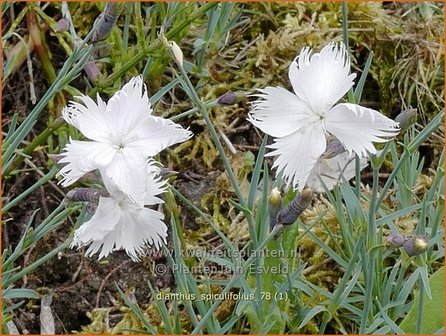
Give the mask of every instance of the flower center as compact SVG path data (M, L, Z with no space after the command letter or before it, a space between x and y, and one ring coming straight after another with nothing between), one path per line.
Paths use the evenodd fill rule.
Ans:
M118 142L118 143L113 144L113 148L117 150L117 151L121 151L123 150L125 146L122 142Z
M319 113L321 114L313 114L309 119L308 123L309 125L314 124L319 124L323 123L325 117L324 113Z

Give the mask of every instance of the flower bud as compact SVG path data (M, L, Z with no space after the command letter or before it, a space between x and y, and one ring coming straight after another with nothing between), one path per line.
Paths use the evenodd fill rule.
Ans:
M235 93L231 91L229 91L219 97L217 101L219 105L231 105L236 103L237 101L237 97Z
M182 67L183 65L183 53L182 51L176 42L173 41L169 41L168 43L171 51L177 63Z
M67 192L67 193L65 197L68 201L77 202L92 202L96 203L98 202L100 197L103 196L107 196L108 193L104 191L92 188L76 188L78 189L73 189Z
M274 188L271 192L269 197L268 199L269 213L269 217L270 229L272 229L276 224L277 223L276 219L279 212L282 208L282 198L280 193L278 189Z
M387 237L386 242L388 246L396 248L403 246L405 240L404 236L398 233L392 233Z
M310 188L305 189L288 204L284 209L279 212L276 218L277 223L285 225L289 225L295 222L297 219L307 207L310 204L312 197L313 192Z
M426 251L428 246L428 240L427 236L419 236L415 237L408 237L404 242L404 250L410 255L408 256L413 256L418 255Z
M57 32L63 32L68 31L68 30L70 26L70 21L64 17L57 22L55 30Z
M327 145L325 152L323 153L321 157L325 159L329 159L334 157L344 152L345 152L345 148L339 140L335 138L333 138Z
M95 62L89 62L84 66L84 70L88 77L93 83L97 82L101 75L101 73L98 66Z
M399 123L400 128L400 132L404 132L405 131L416 122L417 118L417 109L406 109L401 112L394 120Z
M105 7L103 12L98 16L94 24L94 28L95 30L92 37L92 42L95 43L98 41L102 41L106 39L111 35L112 31L118 20L121 12L125 4L121 2L108 2Z
M160 32L159 30L158 37L159 37L161 42L165 47L169 49L174 58L174 59L180 67L183 67L183 53L181 49L177 44L176 42L167 40L166 36L165 36L163 27L161 27Z

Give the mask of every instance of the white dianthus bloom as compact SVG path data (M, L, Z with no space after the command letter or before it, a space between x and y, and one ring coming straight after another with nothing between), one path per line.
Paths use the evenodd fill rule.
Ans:
M161 212L136 204L125 194L119 190L112 180L105 179L104 183L111 197L100 197L98 206L92 218L75 231L72 247L89 246L85 255L90 257L100 250L99 259L105 257L113 251L123 249L136 262L144 253L147 246L152 245L158 250L167 237L167 226L163 223L164 216ZM150 162L146 166L146 191L144 199L144 205L154 205L164 203L158 196L164 192L166 187L166 182L159 177L160 170Z
M352 157L348 152L344 152L332 158L325 159L327 158L319 157L306 182L306 186L319 193L326 192L325 186L327 190L331 190L340 182L344 179L348 181L356 175L356 169L355 156ZM360 158L360 170L363 170L368 164L367 158Z
M114 94L107 104L97 95L97 104L87 96L78 97L82 104L73 102L62 111L63 118L71 125L77 128L84 136L93 141L85 141L71 140L65 147L59 164L65 164L58 174L64 178L60 181L64 187L69 186L89 171L99 169L102 177L110 178L122 192L129 196L131 200L139 204L143 204L146 166L146 159L155 155L167 147L189 139L193 134L172 121L151 115L152 111L142 76L134 78L121 89Z
M294 94L281 87L268 87L259 90L260 94L255 95L260 99L253 103L253 108L250 112L248 120L264 132L276 138L270 147L275 150L266 156L277 156L274 163L273 168L277 167L277 173L282 172L286 184L300 190L304 188L307 180L317 161L326 148L326 136L331 133L338 139L349 153L356 152L361 158L377 152L372 142L387 142L399 132L398 124L377 111L354 104L342 103L335 105L351 88L356 74L350 74L350 60L343 43L329 43L318 53L312 53L311 49L306 46L291 64L289 70L289 77L294 90Z

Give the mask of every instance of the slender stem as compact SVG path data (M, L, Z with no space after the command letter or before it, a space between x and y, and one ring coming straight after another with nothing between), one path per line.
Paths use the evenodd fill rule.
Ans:
M187 111L186 111L174 116L170 117L169 119L173 121L176 121L195 113L199 111L199 107L195 107L191 109ZM217 100L213 100L213 101L206 102L205 105L207 108L211 108L217 106L218 106L218 104Z
M46 262L51 259L60 252L67 248L68 248L71 243L73 238L72 234L64 243L44 256L25 268L7 280L6 283L3 283L4 288L5 288L11 284L15 283L17 281L27 274L33 271Z
M368 248L369 250L373 248L377 243L376 215L376 212L380 204L376 203L378 191L379 175L379 169L373 166L373 177L372 194L370 200L368 218L368 230L367 234Z
M82 70L90 55L91 47L87 48L80 47L75 49L73 53L64 64L57 77L45 94L19 127L15 130L13 134L4 141L2 149L6 148L4 152L2 150L2 173L4 173L11 163L11 157L23 139L24 139L36 122L37 118L44 108L57 92L72 81ZM86 36L85 41L89 39L91 36Z
M193 210L205 220L209 223L209 225L213 228L228 247L235 251L239 252L238 248L233 244L231 240L229 240L212 220L210 215L205 213L200 209L197 207L189 200L176 189L173 187L171 187L172 192L176 195Z
M234 173L224 150L217 132L213 125L208 113L206 104L200 99L182 64L177 64L184 80L184 84L188 87L190 96L204 119L214 143L216 146L232 186L242 208L247 208L247 203L239 186L237 178ZM245 211L244 213L248 223L251 238L254 248L257 248L258 243L255 231L255 222L251 212Z
M225 152L215 127L214 127L207 111L207 107L201 100L198 96L193 85L190 80L186 72L181 65L179 68L185 82L188 87L191 94L191 98L194 102L206 123L212 138L215 144L220 155L232 185L242 207L246 207L246 203L240 188L236 177L228 160Z
M361 319L359 331L359 334L365 334L366 326L367 328L367 323L371 308L372 302L373 280L373 272L371 272L371 269L373 269L375 264L373 260L375 259L371 260L367 264L367 270L365 287L365 292L364 305L363 310L361 315Z
M431 134L438 128L441 123L441 120L444 114L444 109L442 109L434 118L415 138L404 151L401 156L397 164L393 169L384 186L381 191L380 195L376 204L376 206L379 206L386 196L386 193L392 184L397 174L402 167L406 160L427 138Z
M272 231L267 237L241 266L244 271L258 256L258 253L265 247L267 243L277 235L283 228L283 226L278 226L276 225ZM218 308L222 301L223 300L216 300L194 329L191 334L197 334L201 329L206 322L214 312ZM231 289L233 285L245 272L235 272L233 276L222 291L219 296L221 297Z
M126 3L124 8L125 8L124 28L123 29L123 50L127 50L128 49L129 31L131 15L133 14L133 11L134 3Z
M49 181L57 174L58 168L54 166L50 171L50 172L40 179L33 185L25 191L23 192L11 201L6 204L2 209L2 213L4 214L6 213L35 190L44 184Z
M128 70L135 66L140 62L146 57L160 48L160 44L158 40L151 44L147 46L146 50L141 50L121 67L112 73L109 77L92 89L89 93L90 97L94 95L101 89L110 85L118 79L125 75ZM194 13L186 20L182 21L181 23L174 27L166 33L166 38L169 39L173 38L184 29L190 25L190 23L194 21L205 13L213 7L218 5L218 2L208 2L203 5Z
M56 130L64 124L63 119L56 119L51 125L47 126L45 130L41 132L38 136L34 138L32 142L25 147L22 152L22 155L17 157L7 169L4 173L5 176L7 176L13 172L23 161L27 155L31 155L34 150L39 146ZM4 207L2 211L5 211Z
M420 276L419 281L419 299L417 316L416 323L416 334L421 334L422 325L423 317L423 311L424 291L424 286Z
M347 1L343 1L342 4L342 16L343 20L342 24L343 34L343 41L347 50L349 49L348 32L348 14Z
M144 51L146 50L146 42L143 30L143 19L141 13L141 3L139 2L135 2L134 11L134 15L136 23L136 31L137 43L140 49Z
M364 334L367 326L367 322L371 312L372 304L373 291L375 284L375 268L376 262L375 253L373 249L377 243L376 216L375 217L377 204L375 204L377 196L379 177L379 171L377 167L373 167L373 179L372 194L370 202L368 218L367 239L367 248L369 252L367 254L368 258L366 280L366 284L365 282L366 289L364 301L364 305L359 332L360 334Z
M360 192L361 174L360 159L358 155L356 155L355 158L355 168L356 172L355 177L355 193L357 198L360 199Z
M380 207L379 206L385 198L388 190L392 184L394 180L396 175L399 171L403 165L403 164L409 155L408 151L404 151L399 160L397 164L393 169L390 175L387 179L386 182L381 191L377 201L376 200L375 207L376 207ZM374 210L376 211L378 209L377 208Z

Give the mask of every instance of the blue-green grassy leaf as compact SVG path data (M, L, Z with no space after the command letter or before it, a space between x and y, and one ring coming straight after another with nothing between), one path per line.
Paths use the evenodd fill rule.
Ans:
M169 317L169 313L164 301L164 300L155 299L154 301L157 308L162 318L163 322L163 326L167 333L168 334L172 334L174 333L170 318ZM147 283L150 290L153 298L156 298L159 291L154 289L149 280Z
M417 205L410 206L401 210L396 211L377 220L376 222L377 226L379 226L390 223L401 217L403 217L422 208L422 204L415 204Z
M432 299L431 288L430 290L429 279L428 270L427 265L423 265L425 266L420 267L420 278L425 292L429 299Z
M375 335L383 335L388 334L391 329L389 326L385 326L379 329L374 332Z
M381 315L387 324L392 330L395 334L404 334L404 333L388 315L379 302L378 300L377 302Z
M383 318L379 317L378 317L374 319L371 325L367 327L366 332L366 334L375 334L375 330L381 326L383 324L384 320Z
M174 88L174 87L180 83L180 78L176 78L159 90L159 91L149 98L151 104L154 105L169 91Z
M390 273L386 280L384 290L381 301L383 305L385 305L391 301L391 297L392 291L395 285L395 280L396 278L401 265L400 261L399 263L397 263L391 267L390 268Z
M121 289L117 283L115 283L115 286L122 299L123 299L126 304L131 310L134 315L140 320L147 330L153 334L158 334L157 330L156 330L150 322L145 318L143 313L139 306L136 304L131 302L127 296Z
M430 277L429 282L429 286L432 292L432 299L424 298L423 303L423 316L421 327L421 334L432 334L437 332L440 328L444 327L444 293L445 271L444 266ZM399 326L406 334L416 334L416 323L419 306L419 295L417 294L411 309Z
M312 318L321 312L323 312L327 311L325 307L324 306L320 306L318 305L309 310L306 314L304 319L302 321L298 327L300 329L304 327Z
M373 52L370 52L366 61L363 71L354 91L354 101L357 105L360 102L365 82L369 72L373 58L374 55Z
M19 288L10 288L3 291L2 295L3 299L15 299L22 298L35 299L39 299L39 294L35 291L31 289Z
M263 164L265 151L267 140L267 136L265 136L259 149L255 165L252 174L251 182L249 191L248 196L247 205L248 209L252 210L254 204L258 186L260 178L260 176Z
M418 269L417 268L405 282L398 295L397 300L401 302L402 304L407 301L407 299L412 292L413 289L419 277L420 270ZM397 312L401 312L403 307L401 305L397 307Z

